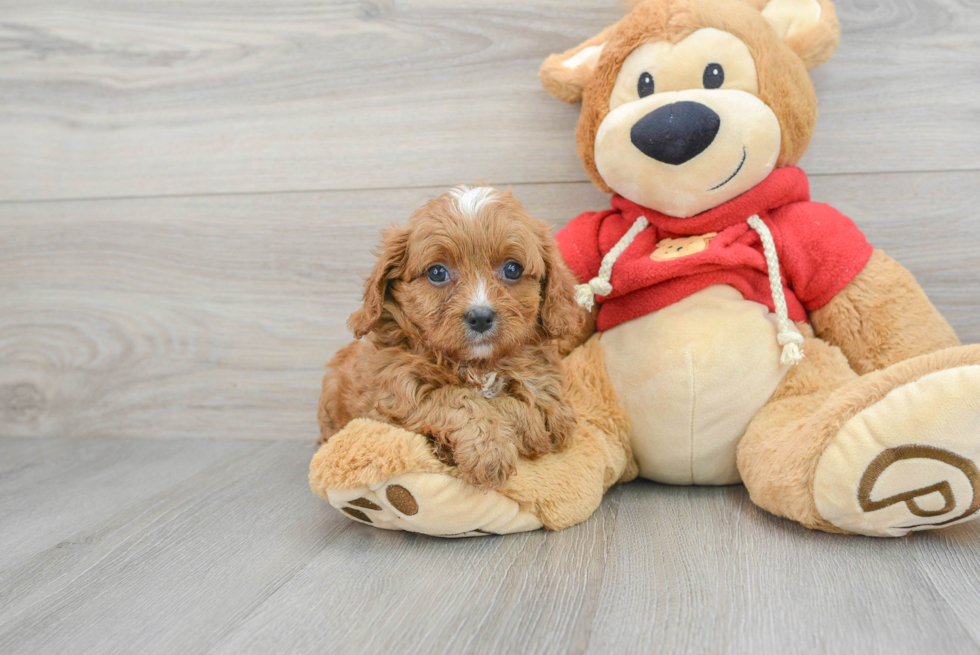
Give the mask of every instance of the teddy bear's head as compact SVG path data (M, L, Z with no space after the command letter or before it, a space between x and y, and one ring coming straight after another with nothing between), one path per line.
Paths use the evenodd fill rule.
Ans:
M839 42L839 27L833 6L826 0L642 0L624 19L573 49L547 59L540 70L541 81L553 96L569 103L583 102L577 134L579 153L592 180L604 191L617 193L641 205L675 217L689 217L722 204L757 185L777 166L796 164L806 150L816 122L816 96L807 70L830 59Z

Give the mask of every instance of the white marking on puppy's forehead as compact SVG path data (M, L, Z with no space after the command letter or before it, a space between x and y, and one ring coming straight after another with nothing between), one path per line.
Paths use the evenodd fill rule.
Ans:
M454 199L455 210L463 217L471 219L477 219L482 208L488 203L496 200L498 194L497 190L491 187L471 187L464 185L460 185L450 190L449 193Z

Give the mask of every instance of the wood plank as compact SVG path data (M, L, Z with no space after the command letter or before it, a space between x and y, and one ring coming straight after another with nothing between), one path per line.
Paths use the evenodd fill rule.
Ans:
M536 69L547 54L572 46L623 14L619 0L501 0L407 1L374 3L261 0L210 2L87 0L71 4L21 0L5 3L0 35L0 144L0 199L78 198L297 190L326 190L448 185L478 177L509 183L585 181L572 138L578 110L550 99L537 83ZM804 164L813 173L980 169L980 41L980 13L958 0L913 0L897 3L838 2L845 40L835 60L815 72L823 119Z
M449 541L397 533L380 535L370 527L359 525L349 533L347 549L327 548L242 623L214 651L218 653L317 652L326 647L332 652L412 654L445 653L582 653L589 642L589 627L597 611L596 594L610 559L620 556L607 548L616 524L616 503L607 503L586 523L560 533L534 532L500 538ZM637 618L635 611L621 619Z
M255 442L163 440L148 439L142 444L121 440L90 440L82 444L63 439L0 439L0 526L0 572L41 550L71 548L72 543L59 543L67 536L88 529L107 515L123 511L174 486L202 470L256 448Z
M907 539L881 540L814 533L752 507L743 488L673 488L641 481L613 489L592 519L567 531L453 541L374 529L351 522L311 494L304 475L313 445L284 442L221 444L188 440L164 455L169 462L161 468L154 461L173 441L88 439L0 440L0 453L14 453L25 463L34 449L33 488L25 476L17 488L4 487L25 509L0 504L0 524L25 532L33 525L60 525L56 543L37 543L31 556L0 565L0 652L290 653L420 653L797 652L976 653L975 601L979 594L980 522ZM74 509L72 496L87 498L92 510L86 524L63 521ZM73 467L45 450L52 443L74 452L83 464ZM92 472L101 466L106 471L132 470L113 481L112 495L103 490L107 476ZM142 487L165 471L174 484L147 492Z
M305 476L313 445L287 442L239 445L245 448L203 468L197 461L198 452L189 447L184 454L182 475L166 490L150 495L122 510L104 503L101 521L76 532L66 531L57 545L40 549L30 558L0 572L0 653L206 652L209 645L261 603L327 545L352 527L349 520L327 508L309 489ZM124 491L138 495L138 473L151 473L141 452L153 450L151 442L123 441L134 470ZM79 494L95 499L100 492L97 480L74 482ZM57 519L59 509L33 504L41 518ZM83 452L97 442L84 439L75 446Z
M980 622L976 621L980 613L980 567L968 564L980 549L980 531L966 528L950 530L928 535L909 542L909 552L923 570L935 589L935 596L940 597L948 604L951 614L956 616L980 649Z
M315 405L324 362L349 339L345 317L358 306L361 278L372 266L372 250L381 226L400 221L441 188L400 190L15 204L0 207L0 364L0 435L315 439ZM814 177L813 195L851 215L872 240L908 266L966 342L980 341L980 301L979 224L974 217L980 202L980 172ZM609 199L587 183L515 186L515 194L537 215L558 226L581 211L606 207Z
M975 653L977 646L967 626L976 619L954 613L912 556L909 548L920 539L872 539L815 532L763 512L750 503L745 488L668 487L642 481L619 488L621 509L609 551L617 554L606 567L588 653L621 652L624 641L629 644L625 652L853 653ZM963 551L946 563L948 576L975 568L979 550ZM948 530L947 534L975 541L980 529L976 523ZM922 547L929 553L934 543Z
M381 553L383 546L372 539L361 563L342 562L329 548L251 615L217 653L309 652L327 643L345 653L344 644L358 644L358 652L428 653L432 652L639 653L659 652L794 653L859 652L917 653L926 652L974 653L969 603L955 614L916 563L905 541L827 535L810 531L768 515L751 505L743 488L720 489L669 487L640 482L613 490L594 519L559 534L508 537L524 555L514 559L510 550L488 552L471 543L453 544L449 552L426 538L411 542L411 552ZM949 578L976 567L978 550L963 548L944 567ZM970 524L945 533L975 543L980 527ZM962 594L977 593L975 575L958 580ZM370 582L368 601L358 591ZM462 561L467 558L481 562L475 567ZM586 557L587 569L575 559ZM493 593L510 592L498 600Z

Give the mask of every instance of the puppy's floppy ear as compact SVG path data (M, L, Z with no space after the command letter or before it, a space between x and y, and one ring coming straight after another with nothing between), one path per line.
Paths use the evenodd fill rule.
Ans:
M375 328L381 317L388 283L399 276L407 253L409 229L402 227L389 227L384 231L378 259L365 283L363 298L364 306L352 314L348 321L348 326L358 340Z
M542 65L539 71L539 79L547 91L555 98L571 104L581 101L584 90L592 77L606 43L618 24L609 27L596 36L563 53L550 55Z
M582 328L585 317L584 312L577 303L574 290L577 280L574 274L564 261L556 244L549 230L542 230L542 253L546 267L546 273L543 282L543 297L540 314L543 328L553 338L566 338L574 335Z
M833 4L828 0L768 0L761 9L762 16L767 20L790 49L794 51L803 61L808 70L827 62L836 51L840 41L840 27Z

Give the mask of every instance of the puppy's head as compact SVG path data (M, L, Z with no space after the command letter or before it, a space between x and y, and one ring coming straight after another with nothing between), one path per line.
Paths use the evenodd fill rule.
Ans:
M372 331L403 339L456 360L492 360L544 338L568 337L579 327L582 317L574 298L574 276L561 259L547 226L529 215L511 194L486 187L469 188L460 185L416 210L406 227L391 227L385 232L379 260L365 284L364 307L353 314L348 324L358 338Z

